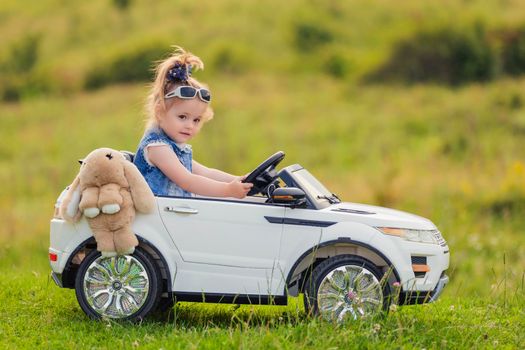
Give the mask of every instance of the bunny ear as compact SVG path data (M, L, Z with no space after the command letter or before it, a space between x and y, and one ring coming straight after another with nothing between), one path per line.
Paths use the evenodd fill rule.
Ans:
M134 164L126 160L123 162L124 172L129 184L130 188L131 195L133 200L135 209L140 212L144 213L148 213L152 212L155 206L155 199L153 194L149 186L143 176Z
M79 220L81 216L81 213L79 209L79 205L81 197L81 194L79 184L80 180L78 174L77 176L71 185L70 185L66 195L60 205L60 213L63 218L67 221L71 222L75 222Z

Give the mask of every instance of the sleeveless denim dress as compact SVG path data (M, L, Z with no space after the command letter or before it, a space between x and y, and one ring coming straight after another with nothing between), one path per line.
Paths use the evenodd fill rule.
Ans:
M135 155L134 163L142 174L155 195L162 196L193 197L192 193L184 190L172 181L158 168L147 161L144 153L147 146L151 144L157 144L161 143L170 146L177 156L180 161L187 170L192 172L192 149L190 145L185 145L181 147L167 136L162 129L155 127L147 130L141 140Z

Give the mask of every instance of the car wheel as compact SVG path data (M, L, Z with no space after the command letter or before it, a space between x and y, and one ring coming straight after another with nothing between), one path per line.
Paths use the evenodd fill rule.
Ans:
M136 321L142 319L155 309L159 301L161 289L161 281L159 272L148 255L141 248L136 248L134 254L111 257L104 257L96 250L89 253L83 261L76 276L75 287L77 299L83 311L92 319L107 318Z
M165 297L161 298L157 306L156 311L158 313L167 313L173 311L173 309L176 303L176 301L172 295Z
M380 313L383 309L387 309L390 293L390 285L381 282L382 274L374 264L363 258L351 255L341 255L327 259L315 267L305 285L304 298L305 308L308 314L318 315L327 320L339 322L349 319L354 320L371 316Z

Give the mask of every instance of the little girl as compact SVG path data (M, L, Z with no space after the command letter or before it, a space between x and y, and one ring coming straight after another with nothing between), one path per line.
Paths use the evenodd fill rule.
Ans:
M235 176L216 169L208 168L192 159L192 148L187 142L197 135L204 123L213 118L213 112L210 106L211 95L206 86L192 77L192 69L203 69L203 62L196 56L177 47L175 52L157 66L155 79L147 101L148 120L145 133L139 144L134 161L155 195L191 197L195 194L217 197L230 197L243 198L254 184L241 182L244 177Z

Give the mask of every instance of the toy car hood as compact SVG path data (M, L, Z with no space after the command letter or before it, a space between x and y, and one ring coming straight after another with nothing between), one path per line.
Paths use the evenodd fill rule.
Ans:
M337 221L347 221L360 222L375 227L392 227L423 230L435 230L436 226L429 220L420 216L398 210L377 206L347 202L343 202L329 206L321 210L337 216Z

